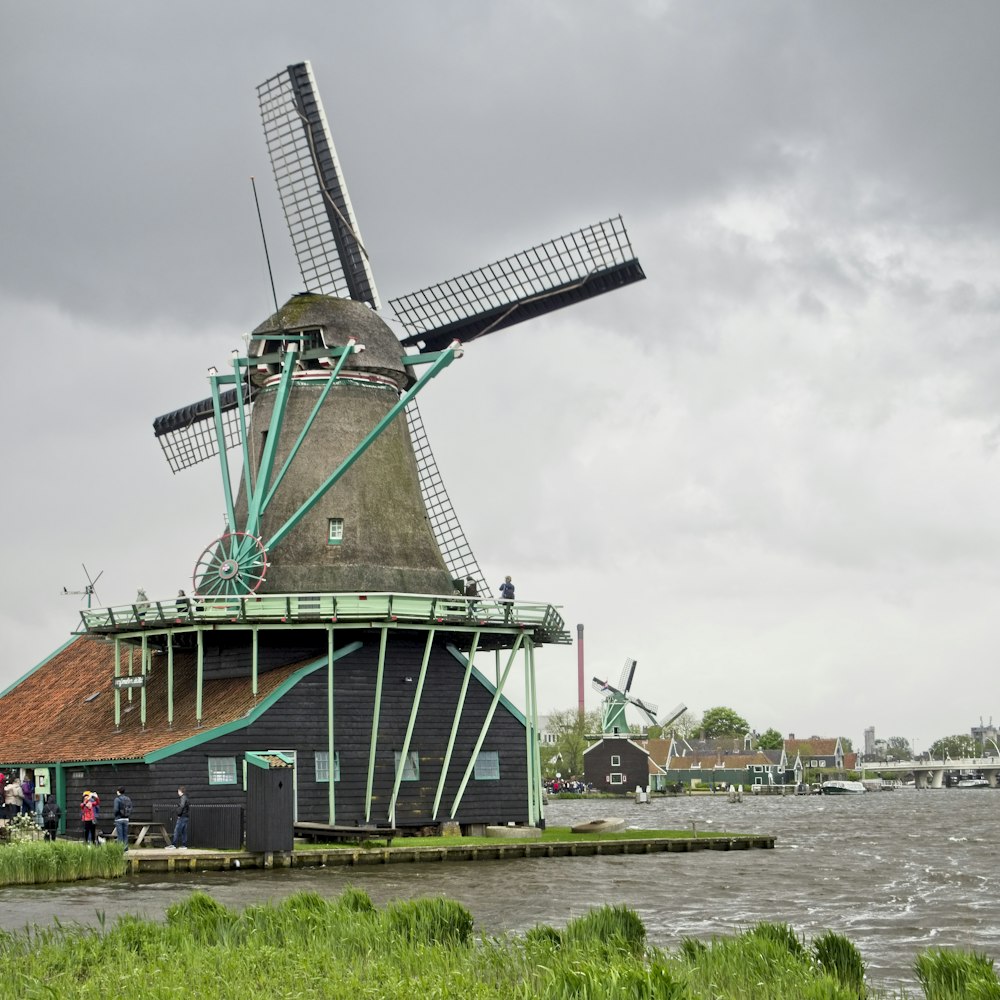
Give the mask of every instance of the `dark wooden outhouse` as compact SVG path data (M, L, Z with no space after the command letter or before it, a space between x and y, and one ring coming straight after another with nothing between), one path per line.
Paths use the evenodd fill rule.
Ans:
M247 808L246 829L246 848L252 852L291 852L294 844L293 758L289 755L272 752L249 752L245 752Z

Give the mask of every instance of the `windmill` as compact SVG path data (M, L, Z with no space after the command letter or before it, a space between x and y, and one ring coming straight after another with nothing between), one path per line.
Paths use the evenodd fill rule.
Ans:
M418 593L452 593L455 580L473 578L482 597L491 593L448 497L416 404L417 392L461 354L461 344L645 278L620 217L605 220L389 302L406 335L398 338L379 315L380 299L309 62L289 66L258 87L259 106L271 163L306 292L293 297L252 333L245 356L234 351L231 373L209 369L212 396L156 418L153 430L174 473L218 456L222 471L228 530L204 549L193 570L196 594L241 597L255 592L296 593L360 589ZM233 501L226 450L242 448L242 476L238 497Z
M666 726L686 710L686 705L678 704L661 723L656 716L657 706L630 694L637 663L635 659L626 658L617 687L604 680L595 677L592 682L594 689L605 695L602 705L602 733L609 735L629 733L629 728L625 714L627 706L632 706L639 710L650 724Z
M97 596L96 591L96 583L103 574L103 570L98 573L97 576L92 578L84 563L82 566L87 583L82 590L69 590L64 586L62 589L63 596L77 595L81 595L86 598L87 604L87 609L91 608L93 598Z

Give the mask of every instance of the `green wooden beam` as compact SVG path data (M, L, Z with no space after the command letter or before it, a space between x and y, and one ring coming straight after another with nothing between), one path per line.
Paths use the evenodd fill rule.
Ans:
M439 779L432 811L432 818L436 820L460 723L469 684L473 671L473 665L480 637L478 630L474 636L465 667L465 672L456 705L455 713ZM458 655L458 651L453 647L448 647L453 655Z
M149 671L150 652L148 642L148 635L143 635L141 651L141 674L143 678L143 682L140 692L140 724L142 729L145 729L146 723L147 694L146 689L146 682Z
M235 530L235 515L229 471L223 417L221 407L219 385L226 377L213 374L209 376L213 408L214 420L222 478L228 530Z
M334 696L335 691L334 680L334 639L335 629L328 625L327 684L328 744L328 763L329 785L328 793L329 815L328 821L331 826L336 824L335 779L336 775L335 762L335 718L334 711L335 707Z
M114 670L115 679L121 676L121 641L117 636L114 641L114 655L115 659ZM114 698L115 696L114 709L115 727L120 729L121 719L121 690L115 685Z
M202 723L203 693L204 657L204 653L203 630L199 630L197 636L197 656L196 679L196 723L200 727Z
M451 809L450 815L453 820L456 816L464 792L473 772L476 760L484 742L501 696L502 691L522 643L523 636L519 634L511 651L501 680L493 697L485 718L482 727Z
M252 693L256 699L258 692L258 636L259 626L253 625L252 630Z
M365 818L366 824L370 822L375 761L381 696L384 673L385 654L388 631L384 626L381 631L375 695L374 700L365 804Z
M434 377L454 360L460 353L459 348L450 348L444 352L440 352L440 356L407 392L403 393L387 413L350 453L337 468L278 530L265 545L265 549L270 553L296 525L363 454L371 444L392 422L405 408L411 399ZM256 533L256 527L251 533Z
M542 781L540 759L540 745L538 719L538 705L536 683L535 656L535 645L529 637L525 643L528 654L528 664L530 675L531 701L531 725L533 733L533 776L536 804L536 824L544 819L544 797L542 793Z
M168 728L172 728L174 716L174 649L172 640L172 636L168 633L167 652L168 657L167 664L167 714Z
M285 462L264 498L261 509L261 514L267 508L307 435L314 423L316 417L334 385L346 361L354 352L357 342L355 338L349 338L346 347L330 349L329 355L339 355L337 363L312 409L288 455Z
M277 389L268 429L268 433L257 474L257 478L252 494L248 494L247 533L254 536L258 535L263 502L269 488L271 474L275 460L280 433L297 359L297 352L293 344L286 350L281 377ZM270 550L269 544L265 549Z
M405 767L427 671L435 632L431 630L427 635L423 657L419 676L415 691L402 748L399 763L396 769L388 813L388 819L390 826L395 827L395 808L403 772Z
M247 359L234 352L233 362L234 372L234 389L237 399L237 409L240 432L240 443L245 493L249 497L252 487L252 469L250 447L247 431L245 408L243 393L244 382L242 374L241 366L248 365ZM220 447L224 445L225 441L219 441Z
M537 804L534 786L534 757L533 750L534 732L531 721L533 715L532 706L532 688L530 670L526 667L524 672L525 694L525 709L526 723L525 727L526 773L526 781L528 816L529 825L536 826L537 818ZM528 647L526 644L525 649L527 654Z

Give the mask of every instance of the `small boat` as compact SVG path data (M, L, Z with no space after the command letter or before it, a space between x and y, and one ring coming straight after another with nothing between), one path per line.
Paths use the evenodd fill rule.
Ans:
M866 788L861 781L845 780L827 780L821 786L821 792L828 795L835 794L853 794L866 792Z
M989 782L986 778L961 778L955 783L954 787L959 788L986 788L990 787Z

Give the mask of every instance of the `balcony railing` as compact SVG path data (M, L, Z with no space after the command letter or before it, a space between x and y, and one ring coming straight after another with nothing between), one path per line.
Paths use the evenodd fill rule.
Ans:
M571 641L563 620L556 607L549 604L463 597L384 593L340 593L332 594L260 595L202 598L194 596L81 611L83 631L93 634L114 634L158 631L185 626L224 624L306 624L323 625L340 623L397 622L461 627L499 627L530 629L535 635L536 641L567 644Z

